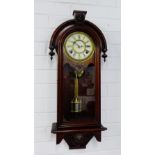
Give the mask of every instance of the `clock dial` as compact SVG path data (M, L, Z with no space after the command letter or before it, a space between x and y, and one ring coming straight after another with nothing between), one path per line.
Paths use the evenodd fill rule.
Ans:
M90 36L87 34L83 32L73 32L75 33L71 33L66 39L64 45L64 49L66 50L64 50L67 57L74 61L81 61L79 62L87 60L91 58L94 52L94 44Z

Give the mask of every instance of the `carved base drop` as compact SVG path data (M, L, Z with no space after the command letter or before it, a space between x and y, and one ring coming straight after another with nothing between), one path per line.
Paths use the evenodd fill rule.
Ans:
M63 138L69 146L69 149L85 149L87 144L92 137L95 136L97 141L101 142L101 131L107 130L108 129L102 126L102 125L99 127L84 128L74 129L73 128L71 129L63 128L65 129L57 129L57 124L55 123L53 123L52 130L51 132L56 134L56 144L59 144L62 140Z

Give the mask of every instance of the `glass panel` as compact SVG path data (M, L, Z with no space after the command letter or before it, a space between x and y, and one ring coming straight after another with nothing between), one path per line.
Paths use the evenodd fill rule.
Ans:
M80 120L89 120L95 117L95 67L93 63L90 64L86 67L82 69L78 69L75 67L70 63L65 63L64 66L64 70L63 74L64 74L63 78L64 82L63 88L64 90L63 99L64 117L64 121L70 121L75 120L73 121Z

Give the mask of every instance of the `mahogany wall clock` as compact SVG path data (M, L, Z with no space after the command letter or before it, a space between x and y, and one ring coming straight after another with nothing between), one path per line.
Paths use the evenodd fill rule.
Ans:
M101 53L105 62L106 56L107 46L105 38L100 29L94 24L89 21L85 20L86 11L73 11L74 19L66 21L59 26L54 32L51 38L49 47L51 51L50 54L52 59L56 51L58 58L58 70L57 93L57 123L53 123L52 128L52 133L56 134L56 143L58 144L64 139L68 144L70 149L85 148L90 139L95 136L98 141L101 141L101 131L108 129L101 125L101 86L100 76Z

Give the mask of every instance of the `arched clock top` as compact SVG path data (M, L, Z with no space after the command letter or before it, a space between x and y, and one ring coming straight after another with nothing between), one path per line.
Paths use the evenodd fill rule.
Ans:
M82 11L74 10L73 13L74 19L69 20L65 22L58 26L56 30L54 32L51 38L49 48L51 50L49 54L51 57L51 61L55 54L54 49L57 53L58 51L58 44L59 42L62 38L63 34L67 32L68 30L69 34L71 30L73 32L79 30L84 31L82 30L86 31L86 30L94 32L94 34L96 34L99 39L98 41L99 41L98 45L99 45L100 52L102 52L102 59L103 57L105 62L107 55L106 53L107 49L107 45L106 40L103 34L99 28L94 24L91 22L87 20L85 20L85 18L87 11Z

